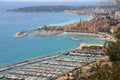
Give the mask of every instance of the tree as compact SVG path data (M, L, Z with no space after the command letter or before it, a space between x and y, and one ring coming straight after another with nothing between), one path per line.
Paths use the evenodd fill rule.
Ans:
M120 26L115 30L114 35L114 36L119 42L120 40Z
M120 80L120 76L119 78L120 72L120 64L118 63L116 64L114 64L113 67L108 66L106 65L107 66L100 68L99 66L95 69L97 69L95 73L91 76L88 76L88 80Z
M120 60L120 27L117 27L117 28L114 33L115 34L113 34L116 39L116 41L115 42L109 41L108 44L108 48L106 50L107 55L109 55L111 60L111 61L115 62L119 62Z
M112 62L119 62L120 60L120 43L116 42L109 42L108 44L109 46L106 51L108 52L105 52L109 55Z

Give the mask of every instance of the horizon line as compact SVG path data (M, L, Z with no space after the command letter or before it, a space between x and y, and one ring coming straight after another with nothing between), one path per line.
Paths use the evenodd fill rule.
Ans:
M96 0L98 1L94 0L56 0L58 1L54 0L43 0L45 1L41 0L1 0L0 2L106 2L103 0L98 0L100 1ZM107 0L105 1L109 1L111 0Z

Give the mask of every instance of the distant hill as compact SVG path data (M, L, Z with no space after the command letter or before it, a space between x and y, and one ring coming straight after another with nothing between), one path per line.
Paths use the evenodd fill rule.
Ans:
M113 0L108 2L102 3L100 4L102 5L94 6L64 6L66 5L58 6L36 6L24 7L15 9L7 10L8 11L22 12L62 12L66 10L76 10L89 9L94 8L100 6L98 7L109 9L110 8L114 8L118 10L120 10L120 0Z
M103 8L113 8L117 10L120 10L120 0L112 0L112 1L105 3L102 5L100 6Z
M20 8L9 10L6 11L10 11L23 12L47 12L45 11L54 12L62 12L66 10L80 10L86 8L85 6L33 6L29 7L26 7Z

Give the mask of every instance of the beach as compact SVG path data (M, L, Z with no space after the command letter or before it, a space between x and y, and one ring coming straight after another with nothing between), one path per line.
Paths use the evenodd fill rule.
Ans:
M65 32L61 34L78 34L87 35L98 36L99 38L99 35L95 33L87 33L75 32Z

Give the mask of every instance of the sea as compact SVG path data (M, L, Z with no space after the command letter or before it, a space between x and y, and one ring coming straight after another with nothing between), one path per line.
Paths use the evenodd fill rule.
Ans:
M84 20L90 19L91 17L92 16L84 15L78 15L70 14L62 12L41 12L37 13L33 12L8 12L5 10L9 9L12 9L22 7L32 6L45 5L69 5L73 6L78 5L76 6L83 5L87 5L85 6L92 5L96 5L100 3L79 3L79 4L74 2L74 4L69 2L70 3L54 2L10 2L0 1L0 66L4 66L10 64L22 61L44 56L54 54L60 52L62 52L76 48L80 43L88 43L93 44L91 43L98 44L104 44L104 40L94 39L96 36L81 34L62 34L54 36L44 37L37 36L31 35L21 38L14 38L13 35L18 32L21 31L33 29L40 26L47 25L64 25L72 23L77 22L81 19ZM70 39L71 37L80 38L85 38L87 39L82 39L78 41L74 41Z

